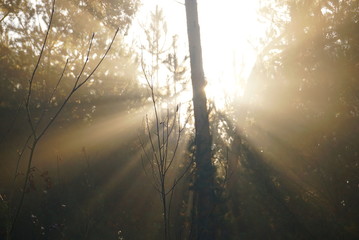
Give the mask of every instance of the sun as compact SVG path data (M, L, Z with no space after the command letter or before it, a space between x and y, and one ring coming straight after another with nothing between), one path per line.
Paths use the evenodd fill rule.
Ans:
M208 99L213 101L218 109L224 109L232 100L246 97L245 91L247 84L247 80L254 65L258 51L259 38L264 37L266 26L258 20L258 12L260 8L260 3L258 0L246 1L226 0L222 1L218 5L218 1L212 1L198 0L200 28L201 26L201 36L204 70L207 82L206 91Z
M216 109L223 110L227 108L235 99L239 99L244 96L244 87L237 84L233 81L227 80L229 81L223 80L225 81L210 81L205 88L206 95L208 100L212 102L215 105Z
M266 25L258 20L258 12L260 8L260 0L243 1L233 0L213 1L215 0L197 0L198 4L199 20L201 32L201 38L203 65L207 85L205 89L208 99L215 104L217 109L224 109L234 99L246 98L246 92L247 80L254 65L258 51L259 39L265 35ZM168 28L167 36L178 35L178 49L183 52L188 52L186 20L184 0L175 1L161 0L145 1L139 14L139 18L146 16L158 6L163 9ZM187 92L182 99L188 101L189 93Z

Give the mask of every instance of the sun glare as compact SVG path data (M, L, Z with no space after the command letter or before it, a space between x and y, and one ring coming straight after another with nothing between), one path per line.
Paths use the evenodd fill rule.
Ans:
M242 86L238 85L232 81L227 81L223 80L225 81L209 81L205 89L206 94L208 99L214 103L216 108L219 109L224 109L235 99L239 97L243 97L244 95L244 89Z
M218 1L209 1L199 0L199 13L201 29L204 69L208 84L206 88L207 97L214 102L217 108L222 109L226 107L232 100L244 97L248 77L255 62L257 53L256 48L260 38L263 34L265 29L264 25L258 21L257 13L259 9L259 1L245 1L225 0L218 4Z
M265 29L265 25L258 20L258 12L260 5L260 0L245 1L229 0L218 1L210 0L198 0L198 7L201 32L202 50L204 69L207 85L206 89L207 97L210 101L214 102L218 109L223 109L231 100L245 97L245 91L248 77L255 62L260 38L264 35ZM168 26L168 39L173 35L178 35L178 49L184 52L188 51L186 21L184 1L179 1L158 0L156 1L145 1L139 12L137 22L141 24L149 19L150 12L155 10L157 5L162 9ZM138 33L142 31L135 27L133 31ZM188 100L188 94L185 94L185 99Z

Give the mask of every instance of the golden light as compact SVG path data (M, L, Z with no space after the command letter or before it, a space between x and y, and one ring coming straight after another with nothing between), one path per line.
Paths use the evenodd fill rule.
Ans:
M264 34L265 26L258 21L259 1L241 1L229 0L221 1L219 5L217 1L207 1L199 0L199 13L201 28L202 47L203 51L204 70L208 84L206 88L206 92L209 99L215 103L217 108L222 109L232 100L244 97L248 77L256 59L259 38Z
M244 97L248 77L256 59L257 52L259 48L260 37L264 35L266 26L258 20L258 13L260 6L260 0L245 1L227 0L220 1L208 0L198 0L198 7L201 32L202 49L204 70L207 83L206 91L208 99L215 103L217 108L222 109L233 99ZM179 1L158 0L156 1L145 1L139 12L133 26L134 38L138 37L141 30L136 24L143 22L148 18L150 12L155 10L157 4L163 10L168 26L168 39L175 34L179 36L178 46L180 51L184 52L188 52L186 21L184 1ZM185 94L185 100L188 100L188 94Z

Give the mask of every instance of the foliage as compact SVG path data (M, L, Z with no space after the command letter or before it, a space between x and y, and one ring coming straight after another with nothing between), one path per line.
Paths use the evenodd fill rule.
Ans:
M25 103L31 77L40 53L50 18L51 1L4 1L0 3L0 158L0 239L4 238L10 231L15 206L11 200L12 189L17 201L23 192L26 196L13 239L160 239L163 235L163 204L158 199L158 193L141 165L141 143L149 156L146 169L149 174L158 165L152 153L166 152L170 158L176 152L176 160L167 159L161 171L171 169L165 185L166 206L171 201L172 208L167 220L170 239L186 239L190 238L196 201L194 175L188 174L172 189L174 179L179 179L177 169L184 172L194 156L195 143L191 118L182 110L177 112L177 107L188 89L187 54L176 47L178 39L175 35L170 41L163 36L166 26L163 12L158 8L151 16L152 22L146 28L146 39L138 54L134 46L124 44L123 39L139 5L139 1L81 1L57 1L52 25L32 86L31 100L28 105L35 124L43 114L43 122L36 131L43 129L71 91L86 59L89 43L92 42L91 53L82 74L85 79L102 56L112 34L118 26L121 37L114 42L111 53L98 70L67 104L62 113L39 143L27 179L25 162L16 160L29 156L28 137L34 132L29 125ZM245 99L236 100L224 110L216 109L215 104L209 102L212 161L216 167L213 215L216 239L357 239L359 235L358 180L359 52L359 2L352 0L299 1L295 0L262 1L261 20L268 22L268 31L245 91ZM148 121L142 121L153 105L158 111L158 117L148 114ZM178 128L178 116L189 121L185 129ZM145 141L150 137L162 136L158 142ZM173 127L178 135L165 135ZM162 147L168 142L179 149ZM142 132L140 143L137 129L148 129ZM18 169L13 186L13 171ZM29 181L24 189L22 184L25 178ZM195 165L188 169L195 174ZM175 143L180 132L181 140ZM66 70L61 78L67 60Z
M50 90L56 83L55 77L60 73L67 58L69 60L69 71L64 74L64 89L54 96L52 104L57 106L60 100L71 87L71 78L80 72L83 60L86 56L88 43L93 32L96 32L96 39L93 43L90 59L96 60L100 58L103 50L111 38L111 33L120 27L121 34L125 34L133 16L138 7L138 1L104 1L100 3L96 1L59 1L56 6L56 12L47 45L44 51L44 58L39 67L37 80L34 86L34 98L40 106L50 94ZM2 107L11 107L18 106L27 89L27 80L30 76L40 50L44 34L49 21L49 11L52 1L32 1L5 2L3 7L13 9L1 23L1 52L5 53L1 59L1 97L0 101ZM107 69L98 73L98 78L90 80L91 84L82 92L81 97L78 101L89 101L95 97L102 96L106 92L116 95L121 94L134 78L133 71L127 71L120 77L117 72L127 68L135 70L137 66L130 49L118 41L114 45L115 50L109 61L119 62L111 71ZM83 70L85 75L89 74L92 64ZM118 81L119 77L128 81ZM109 84L113 79L116 85Z
M331 239L340 238L350 239L358 237L358 209L355 203L358 199L357 180L358 170L357 166L358 132L358 70L357 66L359 58L358 51L359 7L357 1L327 1L267 1L268 6L263 9L267 18L273 20L268 39L273 39L265 45L251 76L249 94L253 96L248 106L243 106L249 112L242 119L241 132L248 145L260 153L263 162L253 161L260 156L248 159L247 163L258 162L259 166L268 164L268 170L256 170L252 173L264 171L277 190L277 199L287 206L293 217L299 221L295 226L302 226L302 230L293 230L293 236L284 238L305 238ZM276 234L284 234L284 230L278 229L283 223L277 223ZM279 11L272 11L273 7ZM275 168L278 172L274 173Z

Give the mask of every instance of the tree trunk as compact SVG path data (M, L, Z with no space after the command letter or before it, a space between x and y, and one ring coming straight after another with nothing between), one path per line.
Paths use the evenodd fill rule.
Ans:
M186 9L188 38L189 44L191 71L193 94L193 102L196 134L195 137L196 152L195 156L196 162L196 180L195 184L196 200L194 204L195 209L194 230L193 235L194 239L203 239L207 240L214 239L214 230L212 216L214 205L214 196L213 189L214 173L211 158L211 137L209 129L209 124L206 95L204 90L206 83L204 76L202 60L202 54L200 36L200 31L198 22L197 1L195 0L186 0L185 3Z

